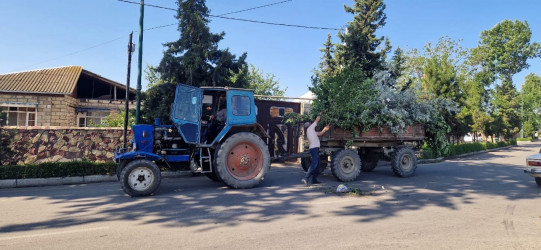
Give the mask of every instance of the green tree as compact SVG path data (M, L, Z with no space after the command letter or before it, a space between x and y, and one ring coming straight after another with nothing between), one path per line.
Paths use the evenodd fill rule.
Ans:
M353 21L348 22L345 32L340 31L338 34L341 43L336 44L336 55L337 65L344 67L359 67L369 77L373 76L376 72L384 68L384 63L387 52L390 51L390 44L388 40L383 37L376 37L376 30L382 27L386 24L386 15L384 11L386 7L382 0L355 0L353 7L344 6L346 12L354 15ZM385 40L384 48L379 48Z
M465 93L468 98L465 99L465 108L471 116L472 120L471 128L474 133L474 140L477 140L479 132L486 135L491 135L490 125L493 121L493 118L488 114L491 97L490 94L489 87L494 81L494 74L482 68L478 69L473 68L469 73L473 76L466 80L465 89Z
M410 87L411 83L411 81L406 78L406 79L402 78L406 71L406 62L407 58L405 55L403 50L399 47L397 47L389 64L389 71L391 75L398 83L402 89L406 89ZM405 80L400 80L403 79Z
M106 116L104 120L102 120L101 124L93 124L94 127L124 127L125 113L124 109L120 109L118 113L114 113L107 116ZM128 121L128 127L130 127L135 124L135 111L136 110L133 109L129 110Z
M409 52L403 73L401 85L404 86L403 82L407 81L408 85L417 90L419 96L430 100L442 98L450 100L461 108L457 113L453 108L451 113L444 109L440 109L441 115L451 129L449 134L453 136L448 138L456 140L469 132L469 126L472 122L471 114L464 108L465 96L466 65L467 51L460 46L459 41L455 41L447 37L441 37L435 45L428 43L424 48L421 54L417 49Z
M492 101L493 110L492 114L496 122L494 123L493 130L498 137L502 135L505 139L509 139L513 135L519 132L521 123L520 114L520 96L510 81L504 81L494 89Z
M492 28L493 29L482 31L478 47L474 48L472 52L476 57L481 58L484 64L493 72L498 75L502 82L508 82L512 83L512 79L513 75L529 67L527 60L533 58L541 56L541 45L536 42L530 42L532 32L527 21L522 22L517 20L513 21L509 20L504 20Z
M315 73L321 78L326 78L331 76L335 74L337 70L337 63L334 57L334 54L335 50L334 45L331 41L331 36L332 35L328 34L326 42L324 44L324 48L320 49L320 50L323 54L321 58L322 60L319 65L319 69Z
M541 124L541 82L541 77L535 74L531 73L525 77L524 82L521 89L521 115L523 115L524 131L524 136L533 136L537 130L538 131Z
M531 36L531 31L528 23L519 21L504 20L491 29L483 31L481 34L479 45L472 50L473 57L501 80L500 84L494 88L491 113L494 119L492 130L499 136L501 135L507 138L520 130L520 104L517 100L518 94L513 84L512 77L520 71L529 67L527 60L541 55L541 45L536 42L530 42Z
M248 89L254 89L254 94L258 95L275 96L283 96L288 87L284 89L280 89L279 82L280 81L276 80L274 75L269 73L265 74L264 75L263 71L253 65L250 65L250 69L248 73L248 77L249 83Z
M157 84L163 83L164 81L161 77L161 75L156 66L148 65L144 71L145 73L145 79L146 79L148 83L147 85L147 89L154 87Z
M160 63L155 72L164 83L156 84L149 89L144 99L143 118L147 123L153 117L169 118L170 106L173 102L176 83L183 83L195 86L227 86L243 88L248 86L247 77L237 77L238 81L232 82L234 74L241 74L247 66L245 60L247 56L245 52L238 58L227 49L220 49L218 45L225 35L224 31L218 34L210 33L209 22L209 11L204 0L185 0L177 2L179 6L176 17L179 21L180 38L176 41L165 43L166 50Z

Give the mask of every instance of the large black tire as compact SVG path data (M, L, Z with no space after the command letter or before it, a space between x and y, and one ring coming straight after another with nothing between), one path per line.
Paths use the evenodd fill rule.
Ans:
M245 132L241 132L232 135L223 142L216 150L215 165L216 172L219 178L229 187L238 189L243 188L251 188L261 183L270 167L270 155L267 146L261 138L253 133Z
M127 164L122 170L120 176L120 182L121 186L125 193L133 197L144 196L150 195L156 191L159 186L161 182L161 173L159 168L154 162L147 160L134 160Z
M302 157L301 160L301 166L306 173L310 167L312 161L311 157ZM320 156L319 167L319 173L323 173L327 166L328 165L327 160L328 156Z
M213 181L217 182L221 182L222 181L219 177L215 172L210 172L212 173L204 173L204 175Z
M373 154L367 153L369 154L360 154L361 162L361 170L364 172L369 172L373 170L377 166L379 159L378 155L377 154Z
M403 146L398 148L392 153L391 162L391 166L393 170L394 174L400 177L407 177L411 176L415 173L417 166L417 159L415 154L413 150L408 147Z
M120 160L121 161L117 164L116 173L118 182L119 180L120 182L120 177L122 169L130 162L126 160Z
M541 177L535 177L535 180L538 186L541 186Z
M331 170L333 175L340 181L345 182L354 181L360 175L361 169L361 159L356 151L349 149L341 149L335 153L332 157L331 164Z

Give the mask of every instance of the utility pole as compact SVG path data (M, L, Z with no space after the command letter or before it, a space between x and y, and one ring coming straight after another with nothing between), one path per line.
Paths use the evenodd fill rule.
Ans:
M135 48L135 44L132 43L132 39L133 33L132 31L129 36L128 53L128 60L127 73L125 101L125 108L124 123L123 138L124 136L123 144L123 148L127 148L127 132L129 108L129 96L130 90L129 92L130 85L131 63L132 53L134 52Z
M141 82L142 68L143 36L143 31L144 9L144 0L140 0L140 10L139 31L139 38L138 59L138 69L137 80L136 101L136 122L138 125L140 118L140 113L141 91Z

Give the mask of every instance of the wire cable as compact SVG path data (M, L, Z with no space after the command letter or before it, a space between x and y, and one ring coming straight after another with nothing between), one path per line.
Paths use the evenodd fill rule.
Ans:
M229 14L242 12L255 9L266 7L291 1L293 0L287 0L289 1L284 1L266 5L233 12L223 14L219 15L209 15L209 17L219 18L231 20L248 22L255 23L270 25L279 26L290 27L310 29L329 30L337 30L335 31L342 30L339 28L321 27L315 26L311 26L291 24L287 24L270 22L238 18L226 17L223 15L229 15ZM148 4L143 4L146 6L177 11L176 9L160 6ZM141 4L136 2L125 0L116 0L118 1L127 3L140 5ZM148 29L155 29L174 25L176 24L170 24L168 25L164 25L156 27L150 28Z
M293 1L291 0L287 0L285 1L277 2L269 4L256 7L246 9L222 14L216 16L223 16L238 13L242 12L249 11L261 8L267 7L284 3Z

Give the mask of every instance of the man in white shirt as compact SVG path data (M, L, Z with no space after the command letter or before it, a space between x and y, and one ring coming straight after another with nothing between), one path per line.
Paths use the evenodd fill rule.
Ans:
M305 185L316 184L321 183L317 180L317 176L319 173L319 152L320 142L318 137L323 135L327 131L329 130L329 126L325 126L322 131L317 132L315 129L321 118L322 117L318 116L313 123L305 122L304 126L306 129L307 140L308 139L310 143L309 149L311 156L311 163L310 167L307 172L306 177L302 179L302 180Z

